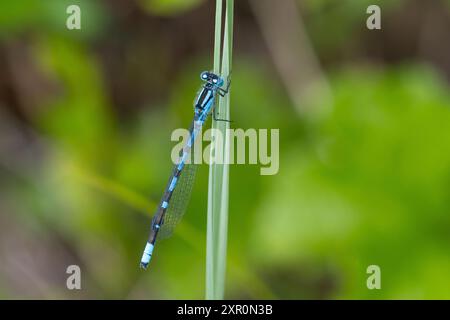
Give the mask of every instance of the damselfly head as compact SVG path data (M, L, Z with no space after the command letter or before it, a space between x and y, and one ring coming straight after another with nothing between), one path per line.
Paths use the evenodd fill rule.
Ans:
M201 73L201 79L204 81L219 87L223 85L224 82L222 78L219 76L211 72L206 71Z

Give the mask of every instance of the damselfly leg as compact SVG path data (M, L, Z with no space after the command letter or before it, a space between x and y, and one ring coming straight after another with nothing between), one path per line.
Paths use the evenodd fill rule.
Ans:
M227 80L227 84L226 89L220 88L218 90L219 95L223 97L225 97L225 96L229 91L230 85L231 87L231 82L230 75L229 75Z
M230 75L228 76L227 85L225 89L221 88L219 88L217 92L221 97L225 97L226 94L228 94L229 90L231 84ZM214 107L213 110L213 117L214 121L225 122L232 123L233 121L225 119L222 119L218 118L218 114L216 112L216 107Z

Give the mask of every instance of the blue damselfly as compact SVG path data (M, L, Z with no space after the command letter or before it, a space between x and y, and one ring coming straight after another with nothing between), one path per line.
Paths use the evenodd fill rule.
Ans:
M205 122L211 113L216 121L229 121L216 118L215 109L215 105L217 94L223 96L228 93L230 82L229 80L225 89L223 78L211 72L201 72L201 79L204 83L196 97L194 105L194 118L190 130L190 135L188 141L184 147L170 177L169 181L159 205L151 223L151 227L149 237L142 256L140 266L145 269L149 264L157 238L161 239L170 236L176 224L180 221L189 200L193 185L196 166L189 159L192 148Z

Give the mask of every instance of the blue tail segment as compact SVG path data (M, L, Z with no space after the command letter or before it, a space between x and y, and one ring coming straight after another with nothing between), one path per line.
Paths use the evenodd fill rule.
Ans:
M140 264L141 268L146 269L151 259L154 247L154 245L150 243L147 242L144 252L141 259L141 263Z

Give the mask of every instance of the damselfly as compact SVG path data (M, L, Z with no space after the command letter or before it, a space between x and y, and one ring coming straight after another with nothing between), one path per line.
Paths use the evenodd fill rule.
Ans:
M193 185L196 166L192 162L188 164L192 147L204 124L211 112L216 121L230 121L216 118L215 109L215 105L217 94L224 96L229 92L230 80L224 90L224 80L219 76L211 72L203 72L200 79L204 82L195 100L194 107L194 118L191 126L189 139L181 152L179 160L175 166L157 210L152 220L149 237L142 256L140 266L145 269L149 264L157 238L164 238L170 236L176 224L180 221L188 202Z

